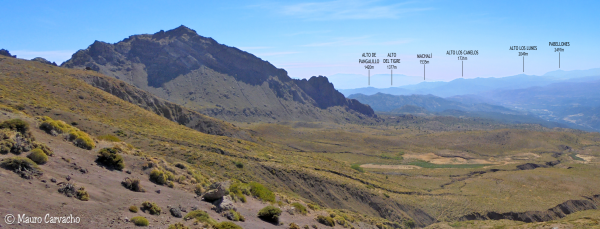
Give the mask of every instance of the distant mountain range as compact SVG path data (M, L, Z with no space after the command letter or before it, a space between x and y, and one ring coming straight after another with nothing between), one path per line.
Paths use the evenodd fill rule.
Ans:
M345 89L339 90L349 97L370 105L375 111L393 113L416 113L459 116L485 117L513 122L528 123L537 123L549 126L565 126L590 131L600 131L600 69L571 71L553 71L541 76L519 75L500 78L457 79L449 82L426 82L394 88L369 88Z
M449 82L423 82L416 84L397 87L383 88L368 87L352 89L337 89L342 93L347 96L358 93L368 95L372 95L379 92L393 95L430 94L442 97L446 97L469 94L477 94L490 91L503 90L521 89L538 86L545 86L554 83L565 81L580 81L585 78L586 82L595 78L600 79L600 68L595 69L571 71L564 71L560 70L547 73L541 76L529 75L522 74L518 75L499 78L483 78L465 79L461 78L453 80Z
M517 124L524 123L539 124L543 126L551 128L556 127L567 127L576 128L577 126L567 123L561 124L557 122L549 121L543 119L533 114L523 111L512 110L502 106L488 104L486 103L465 103L432 95L411 95L409 96L378 93L373 95L354 94L348 97L369 105L376 111L380 113L393 115L398 114L438 115L441 116L467 117L476 117L490 119L504 123Z
M114 44L96 41L86 49L80 50L60 67L94 70L104 74L124 81L158 97L206 115L229 121L280 121L301 120L305 121L324 120L362 120L366 117L371 117L375 114L371 108L356 101L347 99L324 77L314 77L308 80L295 80L290 78L284 69L280 69L252 54L218 43L211 38L203 37L185 26L181 26L172 30L150 34L134 35Z

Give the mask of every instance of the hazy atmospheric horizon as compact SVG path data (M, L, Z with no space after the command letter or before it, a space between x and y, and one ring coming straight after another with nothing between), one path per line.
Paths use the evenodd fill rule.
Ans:
M351 74L368 75L367 70L358 61L362 53L375 52L380 59L388 53L396 53L401 60L393 74L423 77L423 66L415 56L420 53L433 54L430 64L426 66L427 81L449 81L461 77L464 69L464 78L512 76L519 74L540 75L557 70L584 70L600 67L595 55L600 49L596 44L599 33L594 27L600 16L594 12L600 3L593 1L579 1L566 3L561 1L511 1L497 2L465 1L457 2L433 1L292 1L284 3L268 1L242 1L232 4L213 2L182 2L175 4L159 1L151 1L142 5L132 2L90 2L78 3L38 1L33 9L28 2L11 2L3 4L5 10L0 23L4 32L0 44L20 58L30 59L39 56L60 64L78 50L86 48L96 40L115 43L135 34L149 34L183 25L195 30L202 36L214 38L217 42L249 52L285 70L294 78L306 78L319 75ZM478 50L479 54L464 61L445 54L449 50ZM537 46L537 50L529 52L524 59L518 56L518 51L509 50L509 46ZM558 54L548 42L571 42L561 55L560 69ZM381 62L371 71L371 75L391 73ZM407 83L398 78L397 84Z

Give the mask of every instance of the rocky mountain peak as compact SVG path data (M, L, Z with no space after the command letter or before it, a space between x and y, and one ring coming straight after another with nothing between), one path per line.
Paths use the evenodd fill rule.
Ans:
M180 26L174 29L166 31L162 30L152 35L153 40L154 39L162 39L166 37L181 37L185 35L192 37L196 36L200 37L202 36L198 35L196 31L189 28L183 25Z
M5 49L0 49L0 55L3 55L4 56L16 58L16 55L11 55L9 51Z
M235 120L246 120L255 117L259 120L264 118L288 120L308 118L307 120L320 116L320 112L317 107L324 109L334 106L346 107L367 115L372 114L372 110L367 106L356 109L360 102L349 103L343 95L335 90L326 77L320 77L299 83L291 79L284 69L280 69L250 53L217 42L211 38L200 36L193 30L183 25L171 30L158 32L153 34L135 35L114 44L96 41L85 50L79 50L62 67L91 69L127 82L167 100L192 107L197 107L196 111L216 117L226 116Z

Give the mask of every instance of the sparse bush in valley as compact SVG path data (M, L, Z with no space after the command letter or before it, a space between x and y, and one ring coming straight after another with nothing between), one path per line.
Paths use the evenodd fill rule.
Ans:
M333 227L335 226L335 222L331 217L327 216L318 215L316 219L317 221L318 222L324 225L328 226Z
M229 188L229 193L233 200L239 200L244 203L247 201L246 198L245 194L249 195L251 194L250 189L251 189L249 185L241 183L242 182L234 182Z
M80 187L77 191L76 198L77 196L77 199L84 201L88 201L89 199L89 195L85 189L84 187Z
M122 183L123 186L128 189L137 192L145 192L144 188L142 187L140 182L142 182L137 178L132 178L126 177Z
M101 150L100 151L96 160L97 163L102 165L108 168L114 169L121 170L125 167L124 162L122 156L118 154L120 150L113 148L105 148Z
M42 122L39 128L52 135L64 134L68 140L73 142L77 146L84 149L90 150L94 148L95 144L91 137L86 133L60 120L54 120L49 117L45 116L41 118Z
M24 134L28 133L29 129L29 124L26 122L20 119L11 119L0 123L0 129L8 129L20 132L20 133Z
M235 161L234 164L235 164L237 168L243 168L244 166L242 162Z
M282 210L274 206L270 205L265 207L258 212L258 217L266 221L278 224L279 222L279 218L282 212Z
M321 207L317 204L312 203L308 203L307 205L309 209L310 208L311 210L318 211L316 210L321 210Z
M15 156L10 158L4 159L0 165L0 166L4 168L12 171L18 174L23 178L27 179L31 179L35 176L39 176L43 174L41 170L34 161L28 158L19 156Z
M181 223L174 223L176 224L172 224L168 226L168 229L188 229L190 228L186 226Z
M142 210L146 211L150 214L155 215L160 215L161 213L161 209L157 204L153 202L146 201L142 203Z
M140 216L134 216L136 217L132 217L130 221L132 222L137 226L148 226L149 224L148 220L144 217Z
M47 156L53 156L53 152L48 146L43 143L35 141L32 142L32 147L35 149L39 149L43 151Z
M235 221L245 221L245 217L238 212L233 209L231 209L223 213L223 217L224 216L230 220Z
M44 164L48 161L48 156L40 149L33 149L27 157L39 165Z
M80 200L84 201L88 201L89 199L89 195L85 189L84 187L79 187L81 188L77 189L74 183L68 182L70 183L65 183L61 185L61 186L58 190L58 192L63 194L67 196L68 197L75 197Z
M230 222L222 222L213 226L214 229L243 229L243 228L234 223Z
M155 183L160 185L164 185L167 184L168 178L168 176L162 171L158 169L153 169L150 174L150 180Z
M251 182L249 183L250 189L250 191L253 196L259 199L264 201L273 202L275 201L275 197L274 193L267 188L262 185L262 184L255 182Z
M290 204L294 207L295 211L303 215L307 215L307 210L305 206L297 202Z
M217 222L209 216L207 212L200 210L196 210L189 212L184 218L184 220L196 219L197 221L211 225L215 225Z

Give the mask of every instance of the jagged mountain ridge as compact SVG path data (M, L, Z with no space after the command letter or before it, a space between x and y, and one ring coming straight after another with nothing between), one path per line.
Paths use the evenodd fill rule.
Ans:
M328 81L318 80L321 84L316 92L307 93L302 89L307 89L307 84L291 79L283 69L278 69L269 63L236 48L220 44L213 39L200 36L195 31L183 26L169 31L163 31L153 34L134 35L114 44L97 41L84 50L80 50L61 66L71 68L88 68L124 81L159 97L207 115L231 121L303 120L333 120L356 119L374 115L372 109L355 101L334 97L322 96L321 91L336 91ZM298 84L306 86L301 89Z

